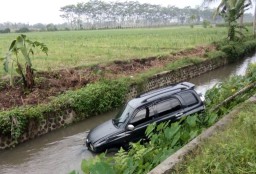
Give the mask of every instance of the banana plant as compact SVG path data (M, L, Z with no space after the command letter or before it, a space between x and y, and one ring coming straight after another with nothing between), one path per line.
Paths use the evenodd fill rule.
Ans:
M220 2L220 3L217 8L214 15L214 19L217 15L219 15L227 22L228 26L228 39L231 41L233 41L237 39L238 37L235 35L237 34L241 37L243 37L243 33L240 31L242 30L238 31L236 30L237 28L244 29L248 30L240 24L239 26L237 22L238 19L243 17L244 12L249 9L249 8L252 4L252 1L250 0L220 0ZM206 5L213 2L219 1L219 0L204 0L203 4Z
M34 71L32 68L31 56L35 55L34 54L34 50L35 48L39 48L42 52L48 55L48 47L43 43L36 41L32 41L28 39L27 39L26 35L20 34L22 35L18 36L15 40L13 40L10 46L9 50L4 58L4 68L5 72L10 73L10 84L13 88L14 85L13 78L14 69L22 78L23 84L25 88L31 89L35 84L34 77ZM20 60L20 55L22 56L24 60Z
M241 19L244 13L251 5L251 1L245 0L226 0L225 3L225 5L221 7L220 5L217 9L217 11L219 11L219 13L224 19L228 24L228 38L230 41L234 41L237 38L240 38L244 36L242 32L241 33L241 29L244 29L248 31L246 28L241 25L238 24L237 21L240 17ZM240 28L240 31L239 31L235 29ZM240 36L238 37L236 36L237 33Z

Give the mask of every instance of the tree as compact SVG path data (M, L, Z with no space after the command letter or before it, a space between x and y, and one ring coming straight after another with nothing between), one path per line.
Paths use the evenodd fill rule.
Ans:
M242 14L240 18L240 32L242 32L243 23L244 17L244 10L242 10ZM252 5L252 1L250 0L246 0L245 3L250 3L248 4Z
M10 74L11 72L10 85L14 87L13 80L13 72L15 64L16 66L16 72L21 75L23 82L25 88L27 88L31 89L34 85L34 73L32 67L31 59L31 55L34 55L34 48L39 47L40 50L47 55L48 49L45 44L41 43L37 41L33 42L26 38L26 35L20 34L22 35L18 36L15 40L13 40L10 46L9 50L4 59L4 70L9 73L9 66L11 63ZM25 61L20 61L19 58L20 53L23 57ZM12 55L16 55L13 59ZM25 62L23 66L22 62Z
M244 13L248 8L251 4L251 1L249 0L221 0L221 1L217 8L215 12L214 17L218 14L223 17L223 18L228 24L228 38L230 41L234 41L237 37L236 38L236 33L237 33L241 36L243 35L242 32L237 31L236 29L241 27L244 28L243 26L239 26L237 22L238 19L243 16ZM216 1L214 0L204 0L204 3L210 3Z
M10 28L5 28L4 30L0 30L0 33L10 33L11 32Z
M47 24L46 27L47 31L57 31L58 30L56 26L55 25L51 23L52 24Z
M196 19L196 16L194 14L189 17L191 18L189 18L191 23L190 26L192 29L194 27L194 23Z
M212 9L208 9L206 8L202 9L198 7L194 9L190 7L186 7L182 9L174 6L169 6L165 7L158 5L154 5L147 3L142 4L136 1L116 2L108 2L97 0L90 0L84 3L79 3L75 5L68 5L60 8L61 13L61 17L66 20L71 27L71 29L81 29L82 26L84 30L85 29L108 28L136 27L155 26L164 26L169 25L174 23L178 23L182 24L190 22L190 16L195 15L196 19L193 21L199 23L203 19L211 21L211 15L213 11Z
M254 39L256 36L256 0L255 0L254 7L255 8L254 12L254 16L253 29Z
M27 27L24 27L20 28L20 29L15 32L17 33L23 33L30 32L30 31Z

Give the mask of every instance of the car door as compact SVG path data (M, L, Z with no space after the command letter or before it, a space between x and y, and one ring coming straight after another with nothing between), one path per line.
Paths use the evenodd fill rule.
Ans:
M183 116L184 112L182 104L178 97L171 97L166 99L158 101L159 102L155 103L155 115L153 121L157 123L158 124L162 122L168 121L173 122L179 119Z
M128 125L132 125L134 126L134 130L130 131L128 131L130 135L128 136L126 141L129 142L136 142L143 138L145 138L145 132L148 125L148 124L152 123L152 121L154 114L154 109L153 104L145 106L138 108L135 112L133 116L129 122Z

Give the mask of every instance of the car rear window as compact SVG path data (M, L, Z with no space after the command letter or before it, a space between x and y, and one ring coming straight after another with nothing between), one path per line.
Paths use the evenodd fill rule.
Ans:
M192 106L198 103L198 101L196 97L193 93L189 92L184 92L179 94L180 96L184 101L187 106Z

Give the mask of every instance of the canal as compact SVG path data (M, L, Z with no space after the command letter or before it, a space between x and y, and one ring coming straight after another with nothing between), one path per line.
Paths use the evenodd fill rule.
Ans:
M103 122L114 117L116 110L102 115L90 118L84 121L55 131L22 144L13 149L0 152L0 174L14 174L21 173L32 174L67 173L75 169L78 170L80 169L81 160L93 157L93 154L88 151L84 145L85 137L90 129ZM249 63L256 63L256 54L243 60L242 61L227 65L197 77L189 80L189 82L195 83L197 87L196 90L200 92L204 93L218 82L220 82L233 75L244 75Z

